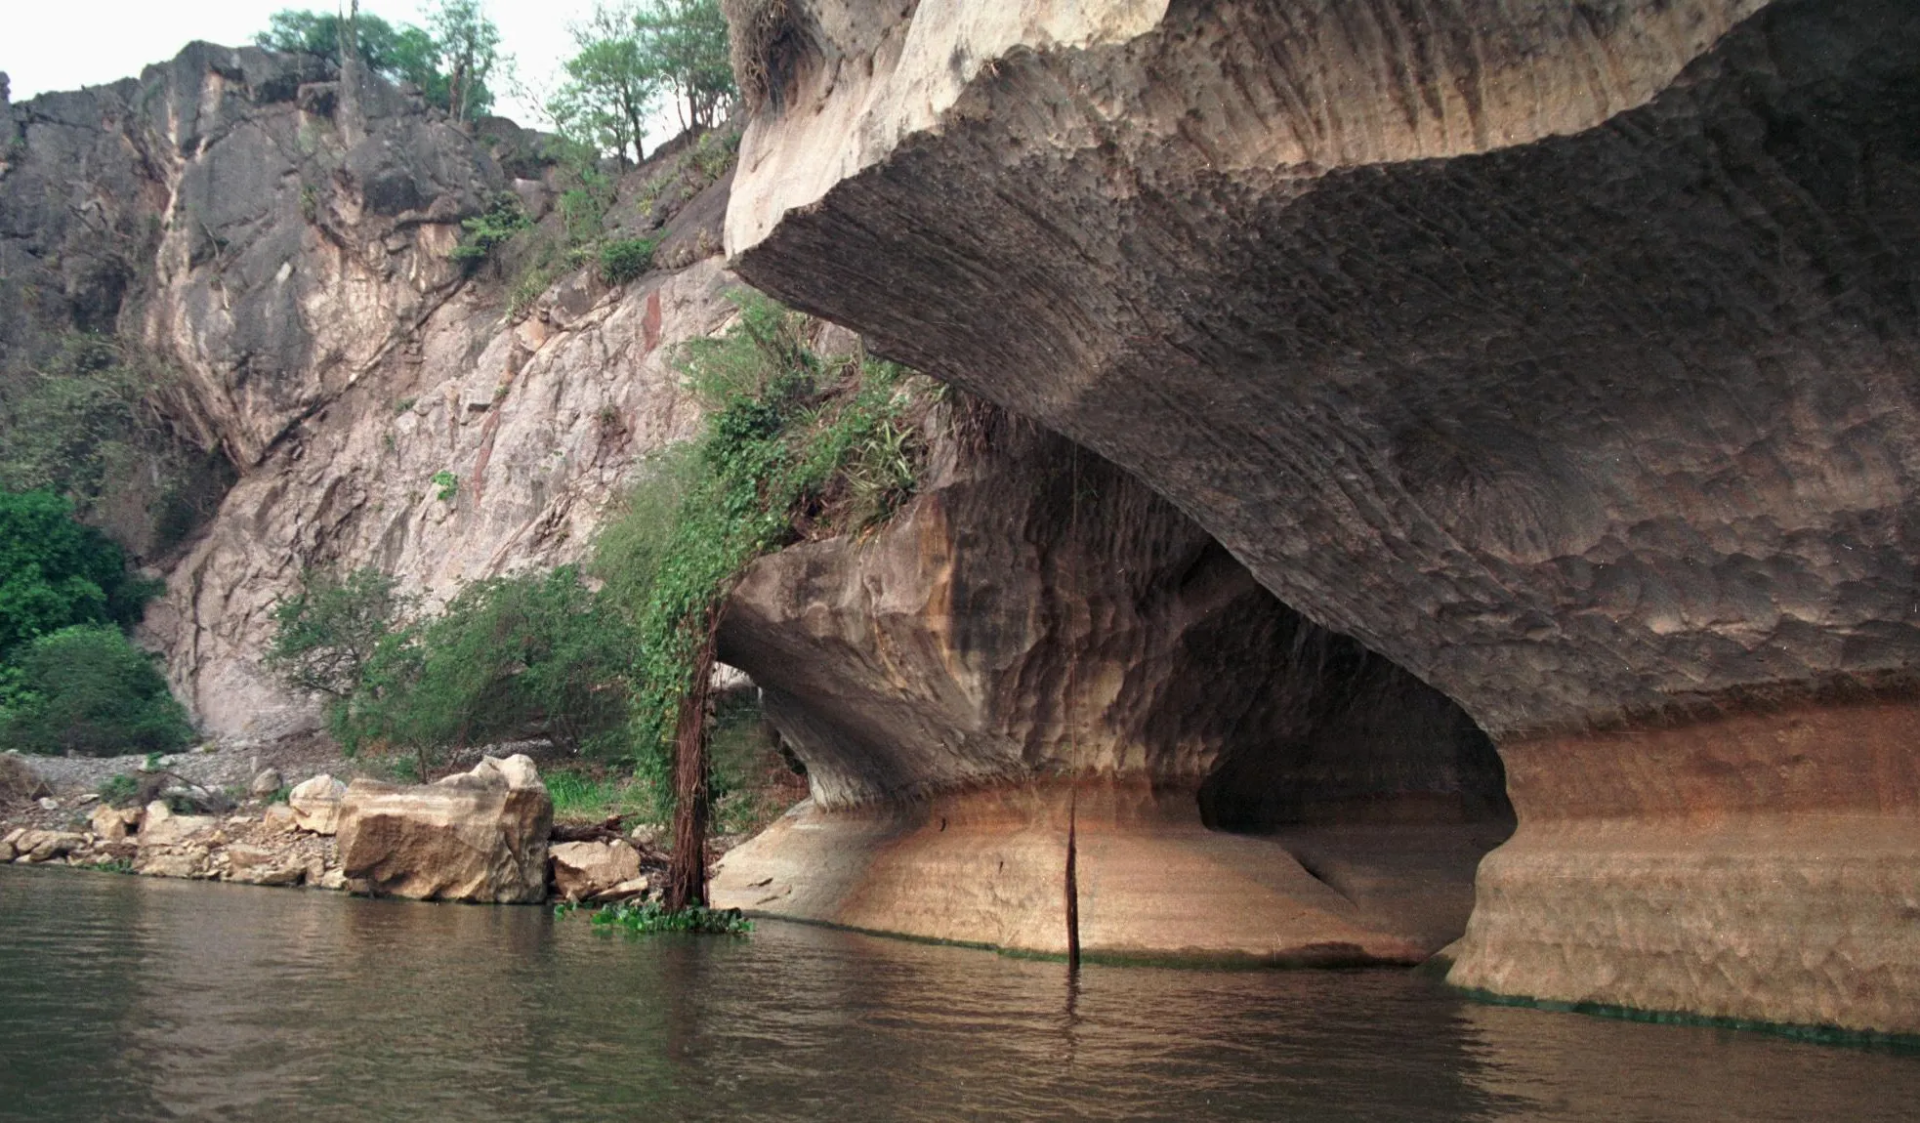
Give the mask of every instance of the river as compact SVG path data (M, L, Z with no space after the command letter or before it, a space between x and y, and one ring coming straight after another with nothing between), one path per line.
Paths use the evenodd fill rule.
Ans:
M1920 1110L1920 1055L1804 1044L1756 1033L1646 1024L1480 1004L1401 971L1212 971L1090 966L1071 982L1064 965L767 921L749 939L617 936L536 908L433 905L0 865L0 1118L43 1121L179 1119L320 1120L1005 1120L1912 1120Z

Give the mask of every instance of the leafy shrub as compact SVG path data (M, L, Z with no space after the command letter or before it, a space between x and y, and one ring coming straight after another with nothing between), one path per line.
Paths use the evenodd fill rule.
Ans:
M591 924L597 928L618 928L634 934L682 933L724 935L748 935L753 927L739 909L714 909L697 906L671 910L656 901L639 901L605 905L588 913ZM563 918L579 910L577 905L564 904L555 907L555 915Z
M598 269L602 280L609 285L622 285L643 275L651 268L657 240L643 237L611 240L601 244L598 253Z
M446 470L440 470L435 472L430 478L430 483L437 489L436 494L437 498L443 502L451 501L456 497L458 490L458 478L453 472Z
M571 566L548 573L486 580L468 585L438 613L385 635L360 673L358 684L336 724L336 734L349 747L379 744L430 759L445 750L541 732L567 747L595 747L621 727L626 711L625 673L630 640L618 616L605 611Z
M466 232L461 242L448 255L457 260L477 261L486 257L498 246L506 242L519 232L530 228L533 224L518 196L511 191L499 193L487 213L462 220L462 225Z
M105 756L139 751L170 752L186 745L194 735L184 710L171 696L152 656L135 648L115 626L84 623L35 639L13 660L17 673L9 681L0 728L0 745L32 752Z
M687 163L705 181L717 181L731 169L736 161L742 134L736 130L723 133L704 133L688 154Z
M753 559L804 536L856 530L885 515L912 493L922 457L909 416L913 396L903 391L901 367L852 359L830 366L808 346L810 321L751 291L740 296L741 317L720 337L687 343L680 362L688 384L710 409L705 434L696 445L662 461L671 471L648 474L626 513L605 530L595 563L609 594L633 617L636 634L634 741L639 770L664 793L681 707L692 691L702 648L711 644L714 617L733 583ZM673 499L643 493L664 478L672 482Z
M0 660L24 643L72 624L109 622L129 627L140 619L145 603L158 591L158 584L128 573L123 552L101 532L74 520L72 503L44 491L20 494L0 492Z
M580 771L557 769L546 773L543 778L553 802L555 822L599 822L616 815L641 821L656 822L662 818L661 809L652 791L629 776L584 773Z
M110 806L121 807L133 805L137 800L141 791L141 783L133 776L126 773L118 773L108 779L99 786L98 793L102 801Z
M271 612L276 631L265 656L265 665L292 688L345 700L360 689L364 671L411 601L398 592L398 580L371 568L360 568L342 577L327 571L310 570L303 573L298 592L280 601Z

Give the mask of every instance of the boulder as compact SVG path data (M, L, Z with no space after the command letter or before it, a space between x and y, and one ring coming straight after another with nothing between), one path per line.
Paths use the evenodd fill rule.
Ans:
M34 863L40 863L62 857L87 845L85 836L76 832L41 830L29 830L15 843L16 859Z
M295 824L299 829L332 836L337 831L342 800L347 790L347 785L327 774L322 773L298 784L289 792L288 805L292 810Z
M553 893L569 902L601 898L640 876L640 854L628 842L616 841L559 842L550 847Z
M10 750L0 754L0 803L37 798L52 794L47 785L17 751Z
M154 847L143 846L133 865L134 872L143 876L158 877L205 879L209 874L208 863L211 849L203 844Z
M434 786L487 789L503 786L511 790L545 790L533 760L524 754L515 754L506 758L485 757L468 772L453 774L434 781Z
M593 896L593 901L611 903L645 896L651 890L651 883L649 878L643 876L624 881Z
M136 841L143 847L163 847L195 842L212 835L218 828L217 820L210 816L186 816L173 814L164 802L155 801L147 805Z
M243 844L227 846L224 851L229 863L228 878L233 881L264 886L283 886L300 884L306 875L306 864L287 855L262 847Z
M15 856L15 851L13 845L9 842L0 842L0 863L12 862Z
M91 831L102 840L117 841L125 839L128 834L128 822L119 809L108 805L102 804L95 807L90 818Z
M250 794L256 798L266 798L271 796L285 784L280 770L269 767L258 772L251 781L249 788Z
M527 772L486 760L456 783L404 786L359 779L348 787L339 809L338 854L346 879L364 881L370 894L425 899L504 903L536 903L544 900L553 803L535 774L529 787ZM508 780L517 776L523 786L515 787Z
M289 804L270 804L263 813L262 822L265 827L284 831L298 830L297 814Z

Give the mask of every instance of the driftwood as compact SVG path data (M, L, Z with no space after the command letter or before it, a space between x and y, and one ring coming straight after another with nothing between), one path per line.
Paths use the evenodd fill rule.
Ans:
M141 773L137 788L136 805L143 806L156 800L184 802L192 807L195 812L206 814L223 814L233 809L237 803L223 792L213 789L171 771L160 769Z

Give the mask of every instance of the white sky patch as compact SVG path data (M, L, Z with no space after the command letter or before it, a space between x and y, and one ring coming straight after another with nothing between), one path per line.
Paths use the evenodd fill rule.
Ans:
M171 4L156 0L7 0L5 17L0 19L0 71L9 75L12 100L17 103L44 92L106 84L139 74L145 66L171 59L191 40L204 40L229 46L244 45L267 26L269 14L286 8L332 10L332 0L192 0ZM515 56L517 79L537 95L555 85L560 62L574 53L568 27L591 14L592 0L488 0L484 7L501 32L503 52ZM495 112L530 126L544 125L544 118L516 94L513 81L498 77L488 83L495 90ZM361 10L392 22L425 25L418 0L362 0Z

